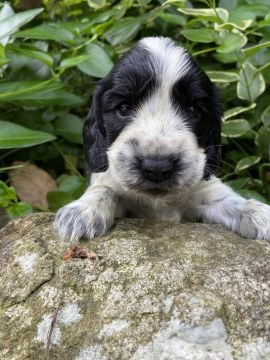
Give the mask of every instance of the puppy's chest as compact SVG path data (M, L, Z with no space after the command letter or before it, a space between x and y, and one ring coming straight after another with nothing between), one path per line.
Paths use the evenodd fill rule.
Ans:
M162 198L158 199L150 198L142 198L132 199L120 196L119 200L119 204L124 211L123 216L136 218L147 219L156 219L164 221L175 222L181 222L185 216L185 212L186 208L184 199L168 198Z

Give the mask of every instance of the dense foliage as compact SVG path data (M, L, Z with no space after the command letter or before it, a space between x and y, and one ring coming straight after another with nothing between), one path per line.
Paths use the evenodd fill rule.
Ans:
M0 169L3 182L9 183L7 171L15 160L29 161L38 165L50 173L58 182L58 190L48 193L48 200L52 211L78 197L86 187L82 146L82 125L89 108L96 80L105 76L118 58L130 48L136 40L144 36L155 35L170 36L189 50L221 91L224 109L223 138L223 159L218 175L246 197L256 197L266 202L270 200L270 99L269 94L270 72L270 16L268 0L229 0L173 1L125 0L119 1L91 0L33 1L15 1L12 7L7 1L0 6ZM8 208L11 216L30 211L28 206L19 203L13 190L2 182L0 188L0 205ZM32 8L33 3L41 3L39 8Z

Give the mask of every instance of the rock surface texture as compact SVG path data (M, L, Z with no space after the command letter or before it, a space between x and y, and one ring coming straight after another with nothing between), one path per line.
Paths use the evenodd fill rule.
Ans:
M41 359L64 360L213 360L265 360L270 359L270 245L263 241L245 240L217 225L193 224L172 224L139 220L120 220L106 237L79 244L102 255L103 259L78 258L62 259L70 245L62 242L57 237L52 227L53 213L32 215L9 223L0 233L0 297L1 301L0 320L0 360L37 360Z

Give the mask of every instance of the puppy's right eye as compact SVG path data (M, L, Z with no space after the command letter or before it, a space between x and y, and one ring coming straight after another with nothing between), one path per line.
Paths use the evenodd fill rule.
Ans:
M125 116L129 115L131 108L131 106L127 104L123 103L124 104L121 104L117 110L117 113L122 117L127 117Z

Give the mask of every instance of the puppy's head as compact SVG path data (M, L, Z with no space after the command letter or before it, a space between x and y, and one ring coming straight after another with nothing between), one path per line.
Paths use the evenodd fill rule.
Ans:
M221 106L216 90L207 76L184 49L178 46L169 38L152 37L143 39L124 56L119 61L105 79L101 81L95 93L93 105L84 127L84 142L87 161L92 172L103 172L109 167L111 174L120 186L138 191L158 194L177 191L194 185L203 179L209 178L214 172L218 163L220 151Z

